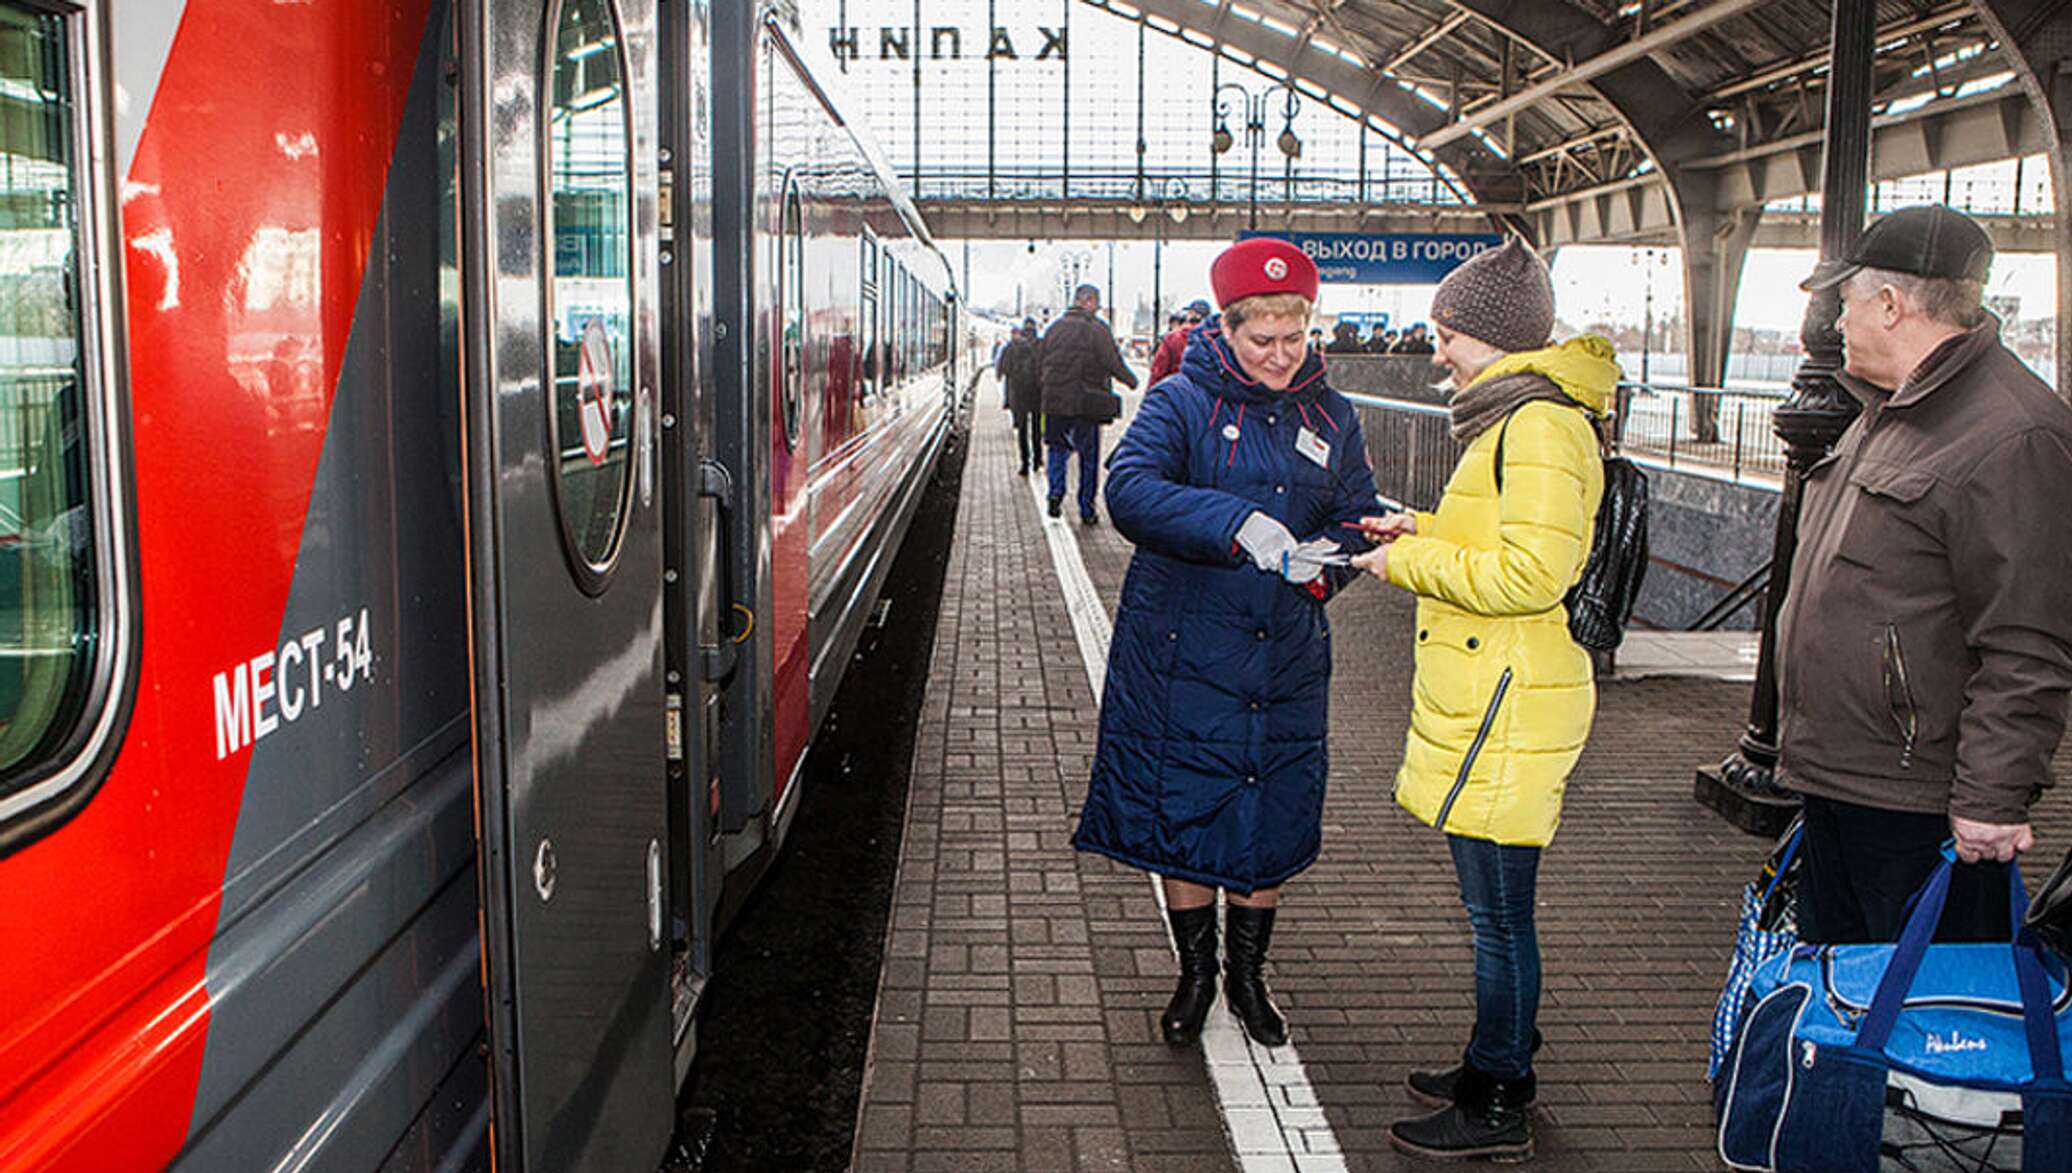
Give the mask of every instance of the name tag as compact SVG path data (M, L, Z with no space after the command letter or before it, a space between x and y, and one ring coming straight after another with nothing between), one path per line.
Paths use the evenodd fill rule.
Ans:
M1300 454L1328 471L1330 452L1329 444L1305 426L1298 431L1295 443L1296 449Z

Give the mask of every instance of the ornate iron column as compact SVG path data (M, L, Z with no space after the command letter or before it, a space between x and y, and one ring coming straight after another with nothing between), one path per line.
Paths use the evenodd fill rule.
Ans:
M1774 411L1773 427L1787 447L1787 469L1777 518L1770 584L1765 594L1760 656L1748 723L1736 749L1718 767L1698 771L1693 796L1747 832L1772 836L1781 833L1799 804L1796 797L1776 785L1773 772L1778 759L1777 620L1790 581L1804 481L1811 468L1826 455L1859 410L1856 400L1834 378L1844 363L1842 340L1834 325L1839 314L1839 290L1829 289L1812 294L1802 326L1803 360L1794 377L1792 395ZM1832 62L1827 100L1822 189L1821 261L1840 258L1863 230L1870 134L1875 0L1836 0L1833 11Z

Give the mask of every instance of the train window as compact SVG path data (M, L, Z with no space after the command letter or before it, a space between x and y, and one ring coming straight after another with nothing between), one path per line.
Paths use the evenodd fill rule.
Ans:
M92 762L113 742L118 692L130 662L128 551L117 512L122 471L109 429L119 392L115 353L102 324L114 318L109 266L93 262L114 240L105 223L107 179L90 168L97 153L86 148L89 127L99 134L84 64L97 58L98 30L83 11L0 1L0 77L8 117L0 120L0 831L0 851L14 846L65 818L91 795Z
M875 396L878 379L878 324L880 289L878 278L878 244L875 236L865 227L861 242L862 255L861 268L862 278L859 316L862 335L860 350L862 357L861 397L867 399Z
M554 395L548 415L554 487L566 546L586 589L600 589L618 548L632 497L633 319L632 144L622 51L610 0L561 0L550 28L551 80L546 90L545 151L552 247L547 300Z
M785 448L795 449L800 436L805 376L805 230L802 199L796 174L787 174L783 189L779 245L780 379L781 411Z

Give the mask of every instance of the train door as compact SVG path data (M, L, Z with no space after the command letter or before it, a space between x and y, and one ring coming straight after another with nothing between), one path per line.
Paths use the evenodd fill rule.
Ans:
M736 484L715 449L713 374L713 197L709 0L661 6L662 216L662 460L665 513L665 610L669 764L671 967L672 1020L677 1080L681 1084L697 1051L692 1018L710 972L724 859L716 824L720 801L719 732L723 722L722 688L752 627L746 608L733 606L735 574L726 542L738 516Z
M658 339L654 0L469 0L461 20L462 251L473 730L495 1157L505 1170L652 1169L666 1148L673 1112L664 902L665 858L662 509L656 482Z

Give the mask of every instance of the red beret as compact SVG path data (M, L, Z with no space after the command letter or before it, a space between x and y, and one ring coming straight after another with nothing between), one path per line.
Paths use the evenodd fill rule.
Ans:
M1301 249L1286 241L1267 237L1254 237L1240 242L1225 250L1212 264L1210 279L1219 306L1225 308L1242 299L1267 294L1294 293L1314 303L1318 295L1319 277L1316 265Z

